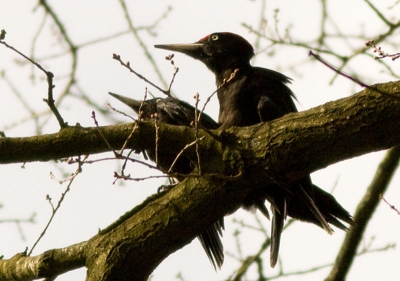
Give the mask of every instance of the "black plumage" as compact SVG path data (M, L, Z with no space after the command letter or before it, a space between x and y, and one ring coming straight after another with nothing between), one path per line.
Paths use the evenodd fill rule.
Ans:
M294 103L295 96L287 85L292 80L279 72L263 68L251 66L250 60L254 55L254 50L250 43L240 36L232 33L222 32L209 35L194 43L184 44L156 45L154 47L183 53L202 62L215 74L216 82L218 89L217 94L220 106L218 121L221 129L227 129L233 126L248 126L263 122L270 121L292 112L298 112ZM264 205L265 199L271 203L272 216L271 237L271 254L270 261L272 268L276 264L278 256L281 232L287 215L300 220L313 223L325 229L329 233L333 233L329 223L345 230L348 229L340 221L352 224L352 219L348 212L337 202L333 196L312 184L311 178L308 176L297 181L286 184L268 185L250 194L243 204L245 208L257 207L268 217L268 212ZM230 81L226 82L234 72L234 76Z
M136 100L123 96L112 93L108 93L130 107L138 114L140 110L141 118L146 121L157 119L157 122L165 123L170 125L191 126L194 124L195 116L195 108L186 102L171 97L163 98L156 98L143 101ZM224 218L220 219L202 232L198 237L208 257L215 268L221 268L224 258L223 245L220 238L224 227ZM177 155L173 153L169 153L166 150L160 149L157 156L158 166L165 171L168 171ZM175 164L171 172L181 174L188 174L192 172L195 166L188 158L181 156ZM219 125L211 117L202 112L199 122L200 126L207 129L216 129ZM151 150L146 150L146 153L150 159L155 162L156 158L155 152ZM184 179L181 175L176 177L180 181Z

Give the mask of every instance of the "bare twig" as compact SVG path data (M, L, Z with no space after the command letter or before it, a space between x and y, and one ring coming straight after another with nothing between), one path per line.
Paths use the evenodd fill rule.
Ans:
M236 246L238 253L236 257L232 254L228 254L232 257L238 260L241 264L240 266L228 280L232 281L236 281L243 280L243 276L247 273L250 267L256 262L261 259L261 255L269 248L271 241L270 237L265 229L260 227L255 227L248 224L242 221L233 220L234 222L240 225L240 229L246 228L249 229L259 231L263 233L265 237L265 239L260 248L254 255L250 255L245 258L243 255L241 248L241 244L239 238L240 233L238 229L235 236L236 240ZM284 231L296 221L293 219L291 219L284 225ZM282 269L278 276L280 276L283 274ZM268 277L268 280L273 278Z
M136 130L140 121L139 120L135 122L135 125L131 131L129 136L126 139L120 151L120 152L115 151L111 146L105 137L102 133L98 126L98 123L95 116L95 112L93 110L92 113L92 117L94 120L97 129L103 139L106 143L108 147L112 150L115 156L115 158L120 159L125 159L124 163L121 170L121 175L118 175L115 171L113 176L117 179L113 182L113 184L120 178L121 178L125 179L130 177L130 175L124 175L124 170L125 170L128 159L130 159L129 156L132 153L133 149L129 152L127 157L123 157L123 155L122 154L127 144ZM142 164L146 164L147 163L141 162Z
M124 151L129 141L132 137L134 133L138 127L138 123L140 121L138 121L134 123L136 124L135 125L131 131L129 135L125 141L120 151L121 151L122 154L123 149Z
M167 56L166 55L165 59L170 61L171 64L174 68L174 72L170 83L167 91L169 92L168 96L172 96L170 95L172 84L173 86L174 80L179 70L179 67L176 67L173 59L174 55L175 54L172 54Z
M113 55L113 59L119 61L121 65L122 65L128 69L129 69L130 72L134 74L139 78L143 80L147 83L154 87L161 92L166 95L169 96L169 95L168 91L162 89L150 81L145 77L137 72L131 68L130 63L128 60L126 63L122 61L120 55L114 54Z
M142 121L142 116L143 112L142 109L143 105L147 98L147 86L145 89L144 99L140 105L138 114L138 118L139 119L135 120L135 125L132 130L130 134L125 141L120 151L121 152L115 155L119 156L117 157L120 158L128 143L131 138L132 138L133 134L139 126L141 121ZM126 176L124 174L125 169L129 158L133 150L131 150L128 154L122 166L121 173L121 177L126 178L126 177L130 177L130 175ZM118 178L113 182L115 183ZM145 157L147 161L147 157L145 155Z
M140 105L138 115L138 120L139 122L142 121L142 115L143 113L142 108L144 104L147 99L148 90L146 86L144 96L142 103Z
M67 126L67 125L64 121L55 105L55 102L53 96L53 88L55 87L53 84L53 80L54 76L52 72L45 70L42 66L19 51L5 42L1 40L0 43L17 53L24 58L34 65L42 71L44 72L47 78L48 88L48 97L47 99L43 99L47 104L55 116L61 128L63 128ZM4 37L5 35L5 30L3 35L3 31L0 36L0 37Z
M198 142L202 140L203 138L204 140L204 136L188 144L179 152L171 165L171 166L168 171L168 173L171 173L172 170L177 161L182 154L189 148L194 145Z
M390 54L382 50L381 47L375 45L375 41L374 40L370 40L366 42L365 45L372 48L374 53L378 53L379 56L376 56L373 58L378 59L382 59L388 57L389 57L394 61L399 58L400 58L400 53Z
M5 39L1 37L5 37L6 32L3 29L0 36L1 39L0 44L4 44L3 45L17 53L24 58L34 65L46 74L46 77L48 72L48 71L44 69L41 65L36 62L28 57L24 54L8 44L4 41L1 40Z
M399 215L400 215L400 211L393 205L390 204L382 195L381 193L379 196L379 198L382 200L392 209Z
M67 178L63 179L57 179L53 173L51 171L50 173L50 178L60 184L62 184L66 182L70 181L76 176L75 172L74 174L71 174L71 176ZM82 160L81 162L79 158L75 163L82 163ZM67 163L70 164L72 163Z
M47 2L46 0L40 0L39 3L45 10L50 16L59 30L64 40L68 46L72 57L71 64L71 70L68 81L64 89L59 96L59 101L65 96L70 93L70 90L73 84L75 83L76 79L75 77L77 69L77 64L78 62L77 57L78 47L73 43L71 37L67 33L65 26L61 21L57 14L53 10ZM61 128L62 128L68 125L62 121L60 114L56 110L54 103L55 103L51 91L51 97L49 93L48 101L46 101L55 115L57 119L60 124Z
M308 55L312 56L336 73L356 83L361 86L372 90L377 92L381 94L395 99L400 100L400 98L396 95L379 90L377 87L368 85L360 80L355 78L350 75L346 74L337 68L336 68L323 59L318 55L314 53L310 50Z
M142 181L150 179L161 178L169 178L170 176L165 174L161 175L155 175L139 178L133 178L129 176L121 176L115 173L114 176L115 177L121 179L133 181Z
M47 224L38 238L34 244L31 248L28 254L29 257L32 253L34 249L39 242L44 236L52 221L60 207L65 198L66 195L70 190L72 183L76 177L81 171L81 167L83 162L79 161L78 163L78 167L74 173L73 173L69 179L69 182L66 189L65 190L61 195L56 207L52 204L50 196L48 194L46 197L50 204L52 209L52 213L49 220ZM87 156L82 160L85 161L87 157ZM64 181L57 181L61 183Z
M100 129L99 130L99 125L97 121L95 111L92 111L92 114L91 118L93 119L97 129L99 133L109 148L110 150L114 151L114 150L110 144L102 133Z
M133 151L134 150L130 150L127 156L127 157L124 161L122 165L121 171L121 175L117 175L119 174L116 172L114 172L115 181L114 179L113 183L114 185L119 178L127 179L125 178L130 178L130 173L129 175L125 175L125 170L128 162L128 158L130 158L130 156Z
M121 153L117 153L119 154L123 153L122 152L126 147L130 139L132 138L133 134L139 125L142 120L142 116L143 112L142 109L143 105L147 98L147 88L146 86L145 91L144 98L139 108L138 116L137 120L132 117L128 116L130 118L134 120L135 121L135 125L132 130L130 134L125 141L121 149L120 148ZM117 110L114 111L116 111L126 116L127 116L126 114ZM114 152L115 154L115 151Z
M129 29L135 38L137 42L142 49L145 55L149 62L152 66L154 71L157 75L159 79L164 85L164 87L166 87L166 83L162 76L160 71L146 45L140 37L136 27L134 26L131 18L128 11L126 4L124 0L119 0L122 9L124 13L125 18L129 27ZM165 13L165 17L167 14L169 13Z
M158 156L159 140L159 127L157 123L157 121L158 117L157 112L154 117L155 123L154 121L155 131L155 162L157 167L159 167L158 163Z
M117 159L127 160L129 161L143 165L149 168L158 170L162 172L164 172L158 168L157 167L142 161L137 159L126 157L128 156L120 155ZM115 158L106 157L106 158L91 160L86 160L81 163L85 164L93 164L99 162L106 161L115 160ZM73 164L79 162L72 159L72 160L69 161L69 164Z
M197 118L198 112L199 94L197 93L194 98L195 98L195 117L194 121L195 139L197 140L199 139L198 132L198 116ZM198 164L198 174L201 175L202 175L201 166L201 161L199 151L199 144L200 143L196 142L196 147L195 145L197 158Z
M200 120L201 116L205 109L208 103L211 99L218 91L220 89L226 85L227 83L231 82L239 71L239 69L235 69L233 73L232 72L230 76L227 80L226 77L221 84L217 88L207 99L203 106L203 107L198 116L198 120Z
M134 121L135 121L137 120L133 117L119 110L118 110L115 108L109 103L108 102L108 107L109 105L110 109L120 114L124 115L124 116L129 118Z
M311 50L309 52L310 57L311 56L312 56L320 62L338 74L352 81L365 88L370 88L370 85L367 84L347 74L346 74L333 66L329 63L323 59L322 59L320 55L316 54Z

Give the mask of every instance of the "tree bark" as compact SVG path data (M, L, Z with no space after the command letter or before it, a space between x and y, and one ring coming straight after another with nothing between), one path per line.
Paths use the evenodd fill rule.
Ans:
M371 152L389 148L400 143L400 81L379 85L374 89L367 89L351 97L331 102L304 112L289 114L275 121L244 128L233 128L226 131L199 132L199 136L205 138L199 142L203 175L192 175L167 193L153 196L124 216L119 222L85 242L84 253L80 260L88 269L87 280L145 280L162 260L194 239L201 229L213 223L219 218L236 210L245 196L254 189L268 182L294 180L336 162ZM69 127L56 134L23 138L0 138L0 163L43 161L64 157L110 151L102 135L113 148L120 148L134 128L136 124L123 124L99 128L101 135L96 128ZM158 149L178 153L186 144L195 141L194 129L158 124ZM154 149L156 131L154 123L141 122L134 130L127 147L140 151L144 149ZM22 256L14 259L0 261L0 280L30 280L25 275L23 279L10 279L5 277L4 262L18 262ZM184 155L197 163L195 149L188 149ZM61 267L56 267L51 275L56 275L65 272ZM32 279L49 275L32 275ZM19 262L22 268L30 265Z

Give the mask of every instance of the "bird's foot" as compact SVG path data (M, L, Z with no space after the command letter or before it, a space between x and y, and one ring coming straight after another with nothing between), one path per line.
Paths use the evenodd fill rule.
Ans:
M175 184L167 185L162 185L157 189L157 193L165 193L169 191L178 184L176 182Z

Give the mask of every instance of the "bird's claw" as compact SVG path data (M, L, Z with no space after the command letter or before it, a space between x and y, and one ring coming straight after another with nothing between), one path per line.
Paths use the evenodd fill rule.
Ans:
M176 183L177 184L166 185L162 185L157 189L157 193L164 193L169 191L178 184Z

